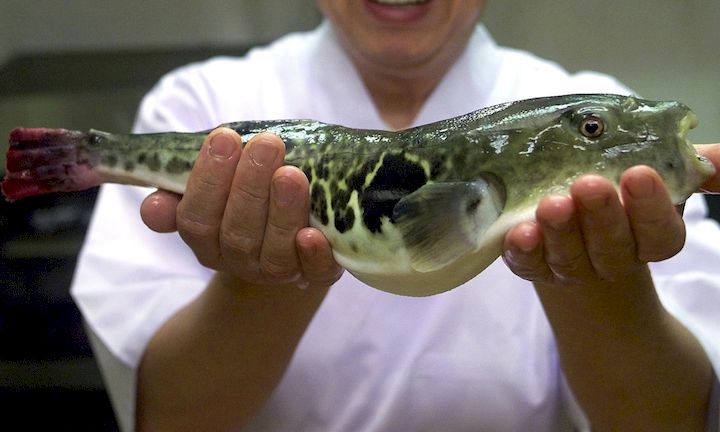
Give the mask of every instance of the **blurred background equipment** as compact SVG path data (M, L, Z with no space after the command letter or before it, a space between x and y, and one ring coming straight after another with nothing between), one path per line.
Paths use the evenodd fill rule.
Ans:
M107 1L75 0L71 2L6 0L0 3L0 135L4 136L15 126L39 126L130 131L139 99L164 73L180 65L218 55L236 55L290 31L311 29L321 21L313 0L224 0L147 2L139 0ZM68 289L97 191L92 190L78 193L39 197L9 204L0 199L0 410L0 430L20 423L22 430L55 429L110 431L116 427L100 375L82 329L80 315L69 296ZM655 0L650 9L646 1L588 2L569 0L536 0L530 8L523 0L506 0L502 2L489 1L485 22L499 43L529 50L557 61L571 70L593 69L614 75L646 98L677 99L690 105L700 118L700 127L691 133L693 142L717 142L720 138L720 56L716 55L720 32L720 2L703 0ZM715 217L720 213L716 200L710 201ZM1 138L0 151L3 156L8 142ZM0 175L4 174L4 162L0 156Z

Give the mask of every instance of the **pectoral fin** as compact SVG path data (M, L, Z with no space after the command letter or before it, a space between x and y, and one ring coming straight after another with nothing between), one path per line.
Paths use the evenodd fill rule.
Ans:
M504 188L496 181L489 182L482 178L471 182L430 183L401 199L393 209L393 219L402 236L411 257L413 268L420 272L429 272L443 267L463 255L475 251L478 247L482 235L501 214L505 199Z

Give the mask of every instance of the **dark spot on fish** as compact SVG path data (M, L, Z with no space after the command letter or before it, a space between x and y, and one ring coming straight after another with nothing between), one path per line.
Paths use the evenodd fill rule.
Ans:
M316 183L312 186L311 195L311 211L314 216L319 220L321 224L328 225L329 221L329 217L327 213L327 203L325 193L323 187Z
M334 210L334 225L336 230L340 233L344 233L347 229L344 216L344 210L336 208Z
M354 242L350 242L349 245L350 249L355 253L358 253L359 251L359 249L356 243Z
M313 180L312 169L309 163L307 163L307 162L303 164L301 169L310 182L311 181Z
M371 161L367 161L361 165L359 167L355 172L348 176L347 182L348 186L351 190L355 190L361 192L365 184L366 179L368 174L373 168L376 164L378 160L373 160Z
M117 156L113 154L108 154L110 155L106 155L103 159L103 163L110 167L116 167L119 161Z
M348 228L348 229L352 229L354 225L355 221L356 218L354 209L352 207L348 207L346 210L345 217L345 222Z
M334 214L334 224L337 231L342 234L349 230L353 227L355 220L355 214L353 208L349 207L344 209L335 209Z
M142 165L146 164L147 159L147 155L145 152L141 152L140 154L139 152L137 159L137 163Z
M183 173L188 172L192 169L192 162L176 157L174 157L166 164L165 169L166 172L172 174L179 174Z
M315 169L317 175L319 179L327 179L328 177L329 172L328 167L328 161L326 157L325 156L321 156L317 161Z
M452 166L455 171L459 171L466 165L467 161L467 153L463 151L459 151L459 149L453 149L456 151L452 151L451 162L452 162Z
M362 218L365 225L371 232L376 233L381 232L382 218L387 216L392 221L393 208L401 198L417 190L427 182L427 178L421 166L405 159L402 154L397 155L387 154L383 160L382 166L378 169L371 183L362 193L360 199L361 208L363 212Z
M351 195L351 191L340 189L337 184L337 182L332 182L330 188L332 200L331 204L334 209L345 209L347 206Z
M126 160L124 164L124 169L129 172L131 172L135 170L135 163L131 160Z
M163 167L162 166L159 154L156 152L154 152L147 158L146 163L147 167L152 171L159 171Z

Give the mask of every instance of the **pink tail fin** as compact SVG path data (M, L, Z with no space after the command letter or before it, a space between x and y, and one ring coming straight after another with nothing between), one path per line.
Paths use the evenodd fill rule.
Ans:
M98 157L87 147L89 135L83 132L60 129L38 128L16 128L11 131L9 138L10 146L7 153L5 178L0 187L7 200L12 201L36 195L53 192L64 192L81 190L100 185L100 177L94 170Z

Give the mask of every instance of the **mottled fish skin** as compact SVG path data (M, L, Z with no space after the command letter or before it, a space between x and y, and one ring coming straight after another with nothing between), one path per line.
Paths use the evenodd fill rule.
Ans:
M500 255L503 234L514 224L532 218L539 199L550 193L566 193L573 180L583 173L599 173L617 184L623 171L636 164L646 164L656 169L669 187L674 202L681 202L694 192L714 170L710 164L697 155L685 137L697 121L688 108L677 102L658 102L617 95L569 95L512 102L486 108L455 118L397 132L352 129L308 120L250 121L225 124L247 140L264 131L278 134L286 144L286 163L301 168L310 181L311 223L329 238L338 262L367 284L392 293L417 296L434 294L451 289L475 276ZM117 135L91 130L87 153L98 159L95 167L106 181L156 186L181 193L206 132ZM589 118L602 126L599 136L589 136L583 129Z

